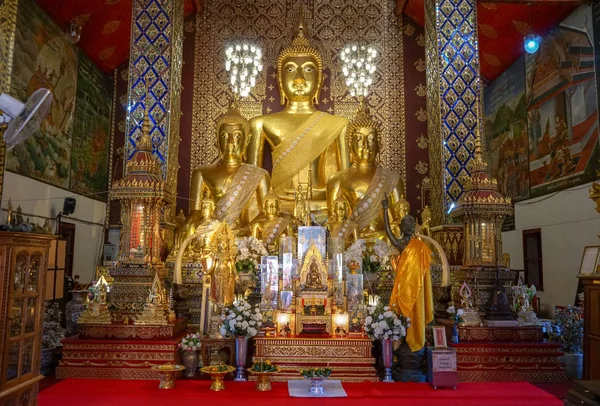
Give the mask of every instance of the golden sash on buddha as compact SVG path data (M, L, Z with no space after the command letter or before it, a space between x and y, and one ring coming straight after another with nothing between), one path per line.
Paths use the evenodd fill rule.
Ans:
M392 266L395 271L395 279L389 305L396 312L410 318L410 326L407 330L406 341L412 352L417 351L424 347L425 341L425 328L434 318L433 296L430 271L431 251L423 241L418 238L413 238L399 257L392 258Z
M214 210L216 220L227 222L229 225L233 225L254 194L260 183L267 173L267 171L257 166L248 164L242 164L239 168L232 179L231 186L225 193L217 203Z
M273 168L271 179L271 183L274 189L281 187L285 182L289 180L303 169L309 166L312 161L316 159L335 141L347 124L347 120L324 112L317 111L311 114L306 121L280 143L274 147L272 152Z

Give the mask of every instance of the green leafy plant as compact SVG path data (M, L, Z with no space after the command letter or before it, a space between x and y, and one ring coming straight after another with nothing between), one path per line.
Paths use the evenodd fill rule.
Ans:
M578 354L582 353L583 329L583 310L579 307L572 307L570 305L562 309L556 309L555 318L552 323L552 330L550 333L550 340L563 343L564 351L568 353Z
M331 375L332 369L329 367L321 367L317 368L313 367L314 368L310 368L302 369L299 371L301 375L305 378L309 379L314 378L321 378L325 379L329 377Z
M277 372L278 370L277 366L273 365L270 360L265 360L267 361L262 361L256 362L252 365L251 370L251 371L258 372Z

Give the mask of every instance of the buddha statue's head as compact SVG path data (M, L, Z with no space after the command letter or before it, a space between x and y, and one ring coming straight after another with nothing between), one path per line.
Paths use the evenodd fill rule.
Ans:
M280 208L280 201L277 195L271 190L264 199L264 210L266 215L270 217L275 217L279 216Z
M248 120L241 114L235 102L226 113L217 121L216 128L217 144L222 158L234 158L241 159L244 155L250 139L249 134L250 128Z
M322 59L320 53L310 42L306 36L306 30L303 15L303 10L301 6L300 11L300 21L295 36L290 45L286 47L280 52L277 63L277 74L282 106L291 102L311 102L318 105L318 98L322 83L323 75Z
M334 215L338 221L342 221L347 219L348 215L348 204L346 200L340 197L339 197L334 201L333 206L333 211Z
M202 200L200 203L200 209L201 217L203 220L211 218L213 214L215 206L215 203L209 191L206 191Z
M348 137L350 145L350 151L352 163L356 165L361 164L371 164L375 162L380 150L379 139L380 125L371 117L367 108L364 105L357 113L355 117L348 126Z

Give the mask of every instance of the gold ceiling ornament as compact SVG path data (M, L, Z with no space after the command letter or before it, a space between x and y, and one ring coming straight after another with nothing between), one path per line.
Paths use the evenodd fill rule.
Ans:
M116 51L116 46L112 46L104 49L100 52L99 57L100 60L104 60L108 59L113 56L115 49Z
M121 20L114 20L105 24L102 30L102 34L107 35L113 33L117 30L121 23Z
M423 34L419 34L416 38L416 42L419 46L424 47L425 43L425 36Z
M120 72L120 76L121 80L126 81L128 81L128 77L129 73L128 71L128 67L124 67Z
M479 24L479 28L481 32L484 36L489 38L494 39L498 38L498 35L496 31L492 26L484 24Z
M499 67L501 63L500 59L495 55L491 54L483 53L482 55L484 60L489 64L492 66L497 67Z
M411 24L406 24L404 30L404 34L409 37L413 35L415 31L415 27Z
M415 114L416 117L418 121L424 122L427 121L427 117L428 117L426 109L420 108L419 109Z
M532 29L531 25L524 21L512 20L513 25L515 29L519 32L520 35L525 36L531 33Z
M421 97L425 97L426 95L426 88L424 84L423 83L419 83L415 88L415 91L417 95Z
M414 62L415 67L417 70L417 71L421 72L425 71L426 66L425 61L424 59L420 58L418 60Z
M428 146L428 140L422 133L419 138L417 140L417 146L421 149L426 149Z
M120 0L105 0L105 5L114 5L118 4Z

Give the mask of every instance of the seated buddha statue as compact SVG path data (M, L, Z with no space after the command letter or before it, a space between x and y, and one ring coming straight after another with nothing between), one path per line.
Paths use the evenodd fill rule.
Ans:
M262 207L264 197L269 189L269 177L267 171L255 165L247 164L242 161L249 141L249 123L234 103L229 110L219 119L216 126L217 132L217 142L221 156L217 163L194 170L191 183L191 210L186 221L187 234L190 235L192 226L201 216L200 202L206 191L210 191L215 203L214 215L216 220L228 223L238 236L246 236L250 234L249 225L251 219L249 211L250 204L254 198L258 208Z
M351 209L351 213L347 220L356 223L357 230L360 238L385 238L385 231L380 203L385 195L390 195L394 206L399 201L404 189L403 184L399 174L388 170L377 164L376 159L380 150L379 145L379 125L370 116L366 106L362 105L348 129L348 137L350 145L351 167L337 173L330 177L327 186L327 193L329 216L334 216L334 202L341 198L347 201ZM397 217L392 209L392 216Z
M348 167L348 156L346 138L347 119L316 110L323 79L323 65L320 53L309 41L303 19L303 13L301 7L299 25L292 43L280 52L277 62L277 77L281 101L285 107L282 111L253 118L250 122L252 136L248 149L248 162L262 167L263 161L263 151L266 143L270 146L273 164L271 178L271 185L281 200L283 213L292 213L294 209L294 196L300 183L309 184L309 210L325 212L326 206L326 182L331 174Z
M176 231L174 247L171 256L175 257L183 242L186 238L194 234L197 229L202 228L209 229L209 226L216 222L214 215L215 203L209 190L205 190L203 198L198 204L199 209L197 215L180 225ZM208 247L208 243L211 235L207 233L202 236L195 239L187 246L187 250L184 257L186 261L193 261L198 262Z
M282 237L292 236L292 223L289 219L285 218L280 215L280 201L277 195L272 191L264 198L264 211L255 218L251 224L251 232L252 236L262 241L265 245L270 255L278 255L279 251L279 243Z
M345 242L351 243L357 239L356 223L348 221L349 212L348 203L343 197L338 197L333 203L332 215L327 221L326 225L330 233L330 237L341 238Z

